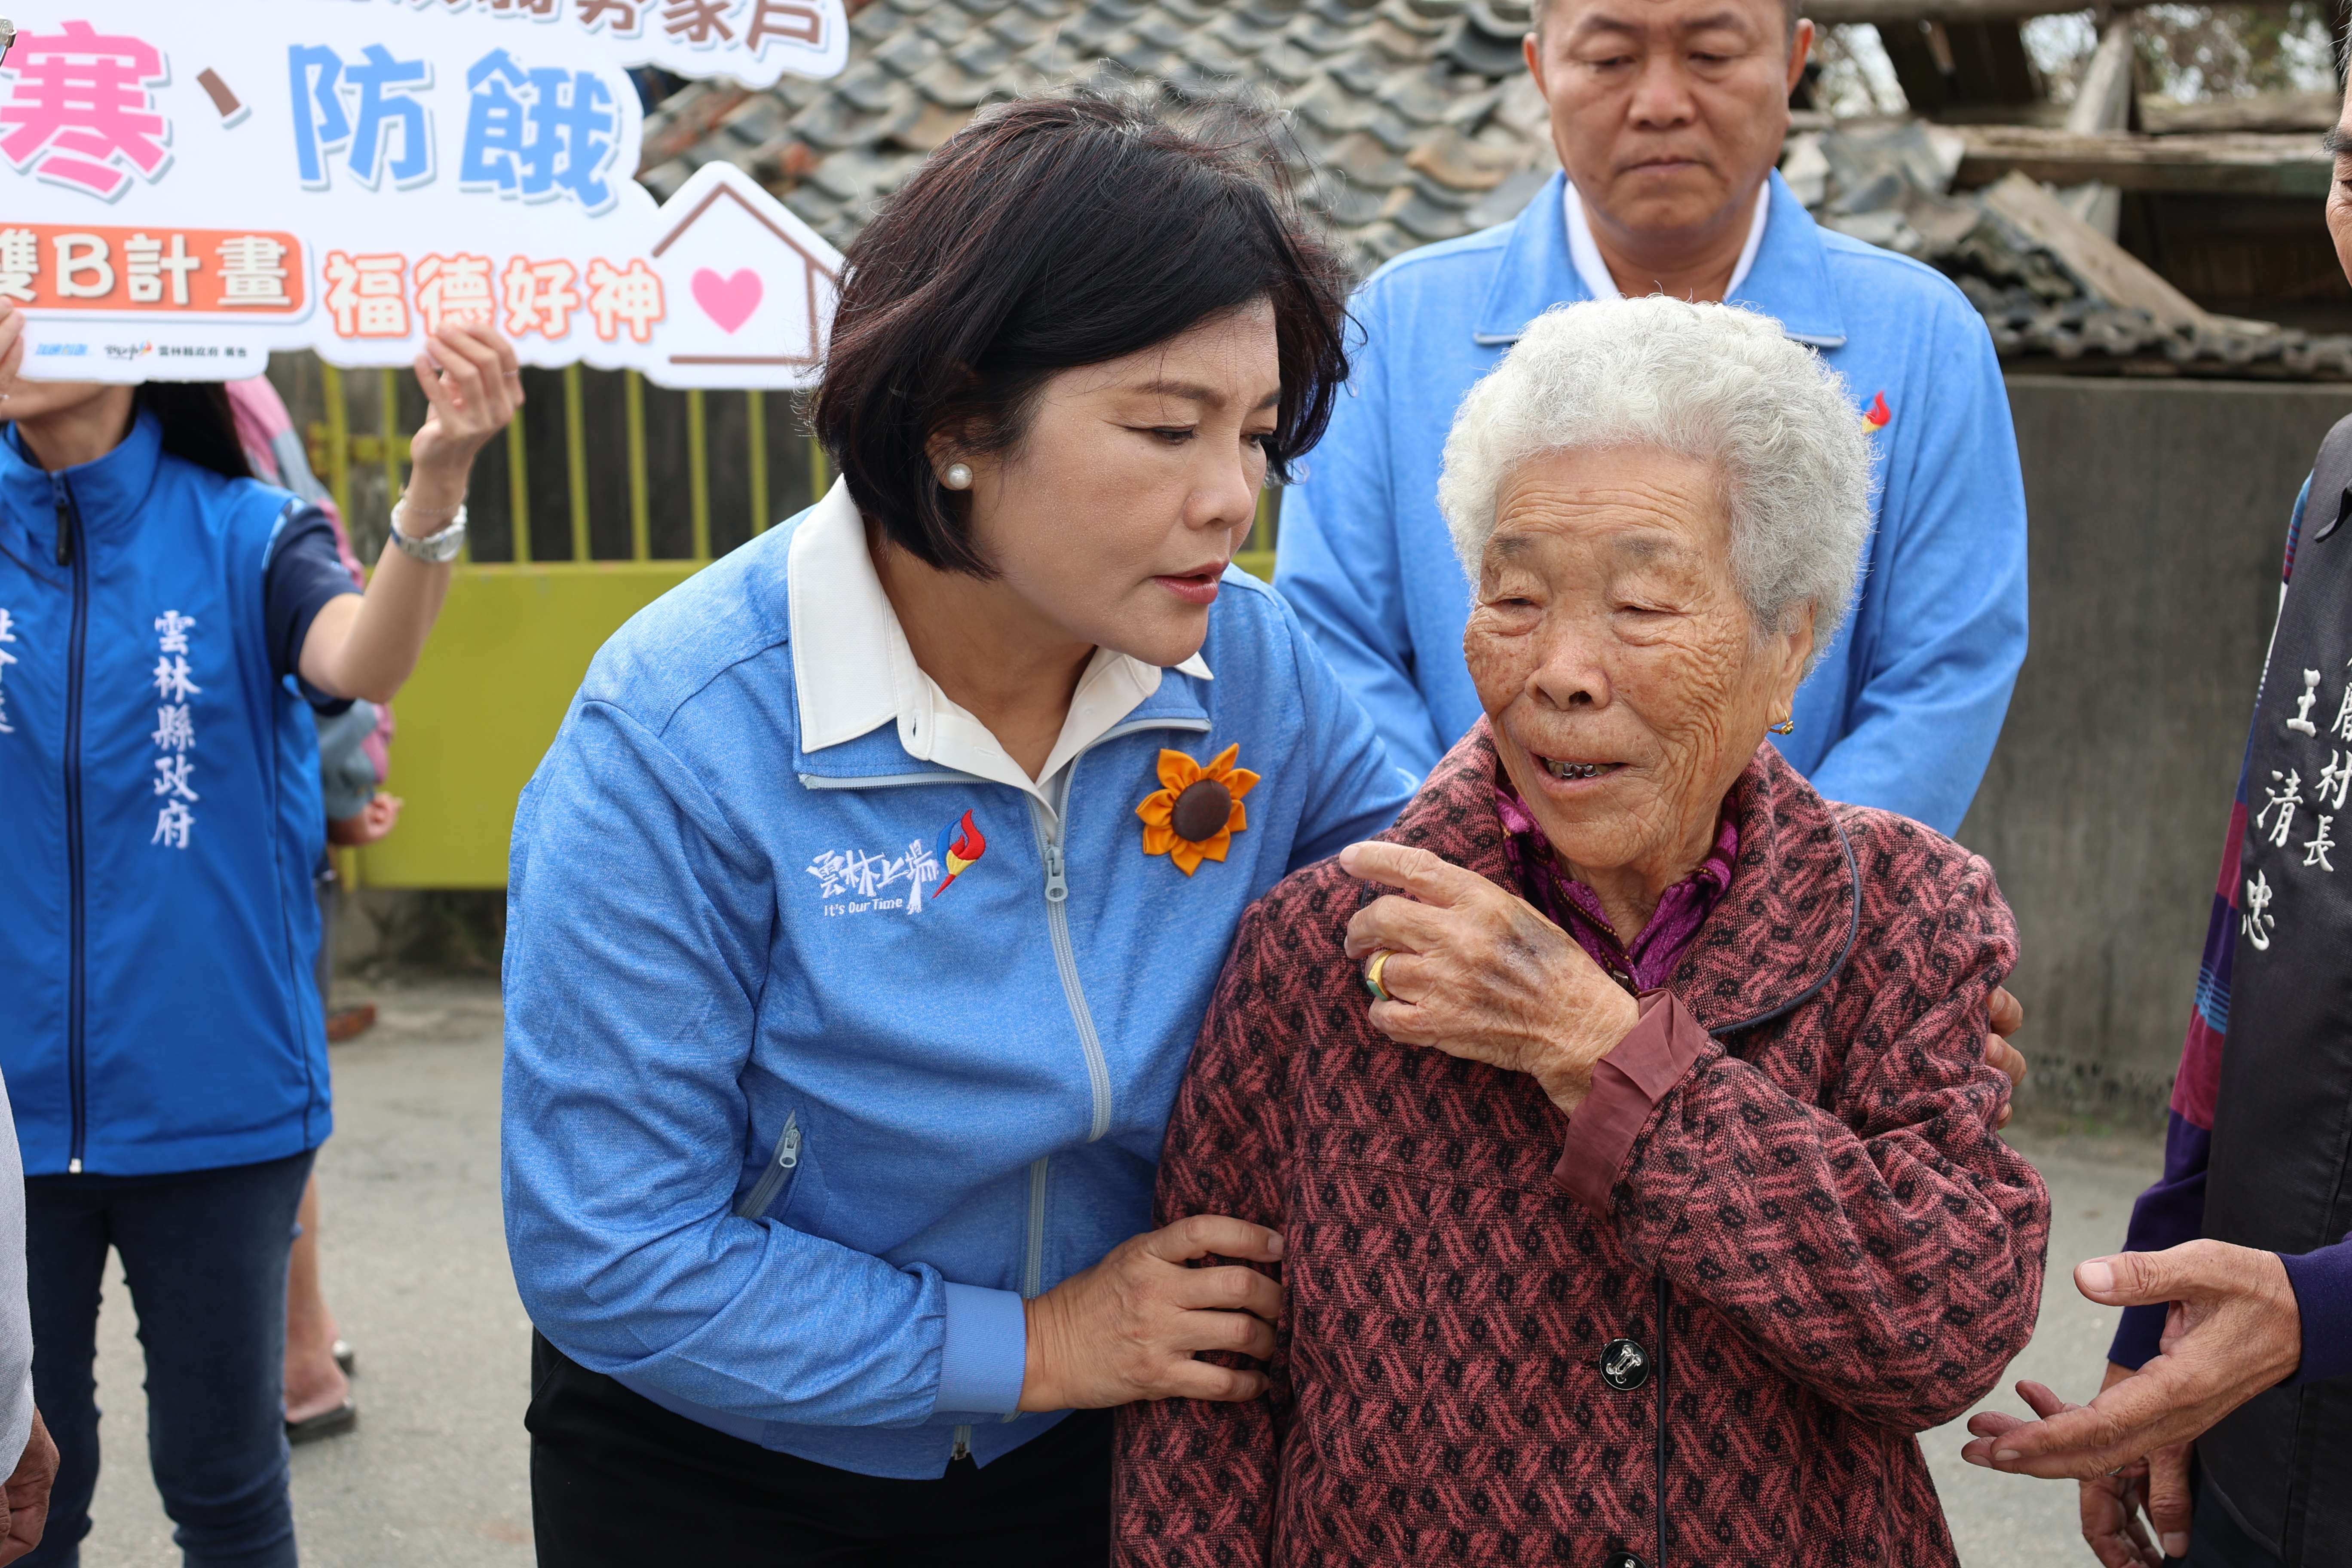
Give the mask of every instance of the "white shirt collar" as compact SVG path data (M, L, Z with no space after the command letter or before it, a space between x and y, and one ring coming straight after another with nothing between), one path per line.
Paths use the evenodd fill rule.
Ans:
M1599 249L1575 182L1570 179L1564 181L1564 205L1571 259L1589 293L1596 300L1616 300L1622 296ZM1764 236L1771 197L1769 181L1759 190L1748 233L1726 290L1727 300L1736 295L1755 263Z
M895 720L900 744L909 756L1010 785L1045 801L1041 784L1157 691L1164 671L1129 656L1098 647L1079 681L1062 731L1038 779L1032 780L982 722L950 700L919 667L872 562L862 519L843 481L838 481L796 530L787 558L788 605L801 745L809 753L846 742ZM1199 679L1213 677L1198 653L1174 668Z

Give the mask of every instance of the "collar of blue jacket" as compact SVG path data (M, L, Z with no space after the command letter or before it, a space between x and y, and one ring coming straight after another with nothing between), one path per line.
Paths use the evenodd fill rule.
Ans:
M5 427L5 453L0 453L0 493L5 493L7 510L28 522L53 523L58 483L68 485L89 543L100 548L127 542L145 521L145 503L156 482L163 456L161 426L152 414L138 413L123 439L101 457L52 475L37 465L25 451L23 435L13 422Z
M1371 728L1269 590L1231 572L1198 660L1167 671L1097 656L1063 735L1069 755L1041 781L993 776L1002 751L918 669L874 574L854 504L843 491L715 563L635 617L600 653L518 812L509 887L504 1157L509 1245L525 1306L554 1345L670 1410L764 1447L871 1475L938 1476L960 1447L984 1463L1046 1428L1052 1415L1014 1417L1025 1369L1024 1303L1149 1225L1163 1128L1200 1021L1244 908L1287 871L1385 827L1405 797ZM1206 763L1230 745L1258 779L1223 857L1186 872L1146 847L1137 807L1161 787L1165 752Z
M2000 370L1984 321L1952 281L1916 261L1818 226L1775 173L1769 180L1769 218L1755 262L1728 302L1772 318L1843 377L1875 449L1874 528L1861 566L1853 614L1797 693L1794 736L1774 742L1825 796L1895 810L1948 833L1957 830L1991 754L2027 643L2024 488ZM1397 764L1423 775L1483 711L1461 652L1471 593L1434 499L1445 443L1462 398L1543 310L1592 297L1571 256L1560 177L1554 177L1511 223L1409 252L1384 265L1353 300L1352 378L1301 481L1284 493L1276 584L1378 726Z
M1189 682L1164 680L1162 669L1108 648L1098 648L1079 679L1061 734L1035 780L1013 761L985 725L954 703L919 666L871 560L864 525L844 483L837 483L795 531L787 566L797 717L795 764L804 783L836 784L875 779L874 768L900 769L909 758L1000 784L1045 802L1047 787L1069 762L1129 719L1164 728L1208 724ZM1213 674L1198 652L1174 668L1178 674L1206 683ZM876 745L844 751L887 727L889 734Z
M1764 195L1770 207L1754 264L1727 302L1776 318L1789 337L1822 350L1840 347L1847 341L1845 323L1814 221L1776 172L1769 176ZM1593 298L1571 256L1564 211L1565 174L1555 174L1513 225L1474 331L1475 342L1491 346L1515 343L1528 322L1551 306Z

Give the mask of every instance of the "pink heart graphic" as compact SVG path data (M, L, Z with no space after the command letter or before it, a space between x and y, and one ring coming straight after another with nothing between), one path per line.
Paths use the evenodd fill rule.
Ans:
M762 300L764 289L761 276L751 268L740 268L726 278L709 267L698 269L692 279L692 293L702 310L728 333L732 334L751 316Z

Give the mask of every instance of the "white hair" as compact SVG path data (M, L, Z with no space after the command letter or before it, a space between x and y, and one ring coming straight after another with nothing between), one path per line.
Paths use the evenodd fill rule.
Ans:
M1437 494L1459 557L1475 582L1495 526L1498 489L1515 467L1546 453L1636 447L1664 449L1714 466L1730 513L1733 570L1759 632L1790 629L1804 605L1814 609L1813 659L1829 647L1848 612L1870 523L1871 452L1862 416L1839 376L1764 316L1730 307L1653 297L1556 306L1532 321L1501 364L1474 387L1454 416Z

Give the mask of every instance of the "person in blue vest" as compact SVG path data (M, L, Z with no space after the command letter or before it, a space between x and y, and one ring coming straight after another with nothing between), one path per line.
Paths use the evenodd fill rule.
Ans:
M985 110L913 174L852 245L814 416L840 480L816 505L713 564L635 617L601 650L517 813L509 883L503 1140L508 1245L536 1331L531 1405L533 1521L541 1568L684 1560L709 1568L858 1563L1098 1567L1109 1559L1110 1408L1144 1397L1255 1398L1265 1376L1194 1352L1271 1353L1279 1288L1258 1271L1191 1261L1278 1258L1279 1236L1209 1214L1151 1229L1153 1179L1175 1092L1244 910L1286 874L1388 826L1406 795L1372 728L1273 592L1230 567L1266 481L1313 444L1343 374L1344 268L1280 193L1267 126L1238 109L1188 132L1127 100L1073 92Z
M1303 482L1285 492L1276 583L1379 726L1393 760L1418 779L1481 714L1461 647L1471 595L1435 501L1443 444L1460 399L1545 309L1563 302L1654 293L1742 306L1772 318L1841 374L1876 449L1874 527L1852 618L1801 688L1780 750L1824 796L1906 814L1948 835L1956 832L1987 766L2027 644L2026 515L2010 412L1988 329L1955 286L1925 266L1818 226L1774 171L1813 31L1795 0L1537 0L1525 51L1563 169L1510 224L1402 255L1375 273L1352 304L1364 333L1350 384Z
M0 1051L24 1161L37 1399L62 1455L47 1532L26 1563L77 1563L100 1453L92 1374L100 1277L110 1247L121 1252L144 1346L152 1473L190 1568L278 1568L296 1563L280 1388L289 1243L312 1156L331 1128L322 1014L311 972L320 934L311 879L324 836L312 710L389 698L412 670L446 592L473 455L509 419L522 395L512 352L489 328L445 323L415 363L432 413L413 438L413 478L394 510L393 539L363 595L354 591L322 512L251 478L220 385L21 381L23 317L0 308L0 967L7 994Z

